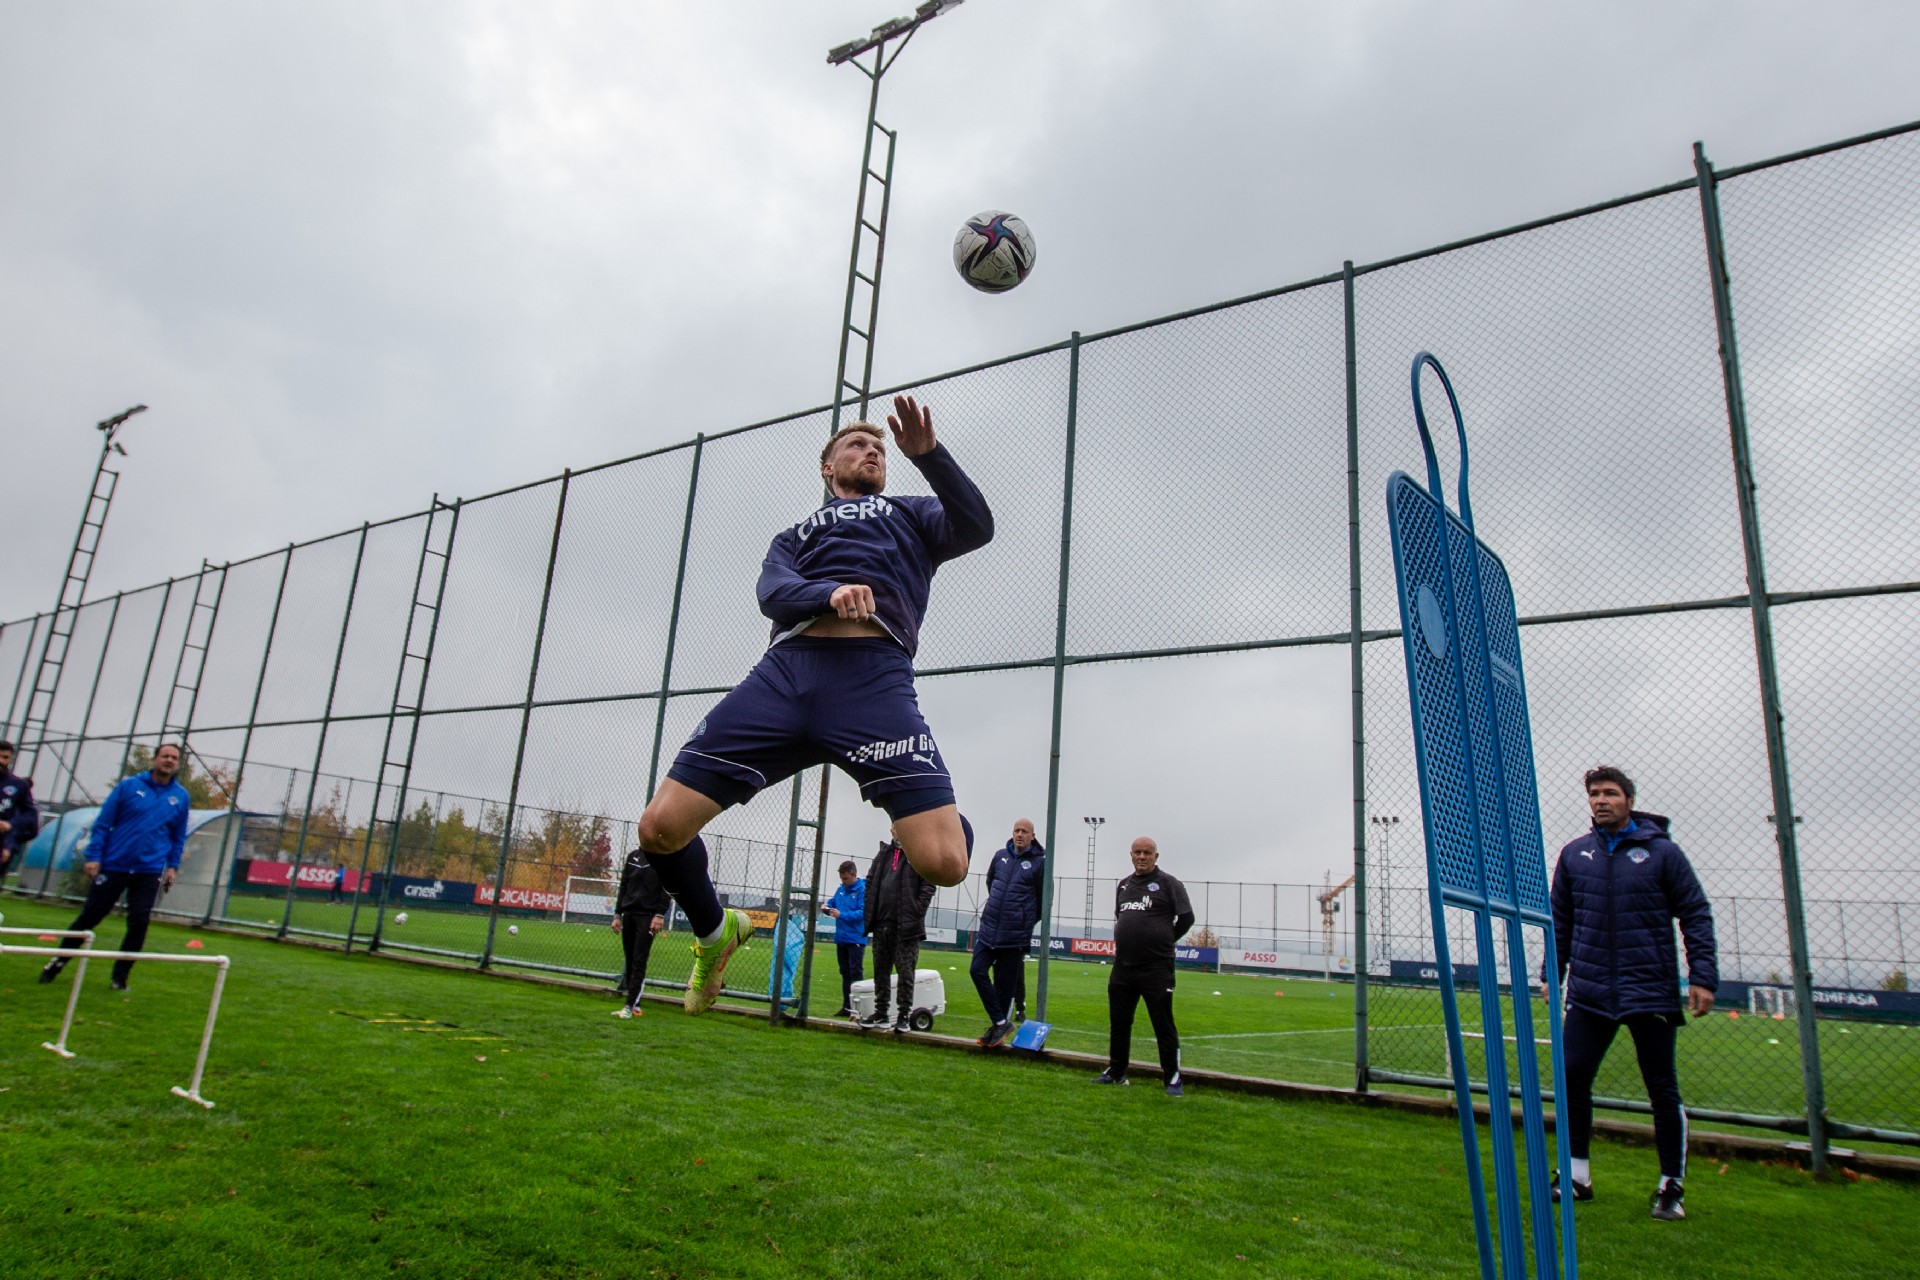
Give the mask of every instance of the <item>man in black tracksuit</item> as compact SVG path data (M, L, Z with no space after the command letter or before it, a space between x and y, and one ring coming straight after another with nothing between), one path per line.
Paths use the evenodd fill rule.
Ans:
M638 848L627 854L618 886L612 928L622 939L625 962L622 987L626 998L622 1007L614 1012L614 1016L624 1018L640 1016L639 1006L654 937L664 928L670 901L646 855Z
M1559 972L1567 990L1563 1034L1568 1096L1565 1109L1575 1200L1593 1199L1589 1165L1593 1085L1602 1061L1621 1026L1629 1030L1652 1107L1662 1178L1652 1197L1653 1218L1681 1220L1687 1127L1675 1067L1676 1035L1689 1011L1697 1018L1711 1011L1718 980L1711 906L1686 856L1667 835L1668 818L1633 810L1634 784L1620 769L1602 765L1584 775L1593 828L1562 848L1550 889ZM1686 1003L1683 1011L1673 925L1677 918L1684 938L1688 964Z
M1119 882L1116 893L1115 955L1108 988L1110 1015L1109 1068L1096 1078L1096 1083L1126 1085L1135 1005L1144 1000L1156 1039L1167 1095L1184 1096L1179 1067L1179 1042L1172 1011L1177 941L1193 926L1195 916L1183 883L1157 868L1157 842L1145 836L1134 839L1129 852L1135 872Z
M904 1033L910 1029L918 953L926 934L925 918L937 888L922 877L905 856L897 840L883 842L868 872L864 928L873 939L875 1011L859 1025L876 1030L889 1024L890 995L897 995L897 1014L891 1021L894 1033ZM897 971L897 983L890 981Z

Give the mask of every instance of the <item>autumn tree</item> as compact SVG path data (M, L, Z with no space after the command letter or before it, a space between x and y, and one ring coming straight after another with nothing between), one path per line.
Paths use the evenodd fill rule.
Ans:
M189 751L175 779L188 791L192 809L227 809L233 807L236 792L235 767L232 763L215 764ZM121 779L146 772L152 765L153 749L137 744L132 749L120 775Z

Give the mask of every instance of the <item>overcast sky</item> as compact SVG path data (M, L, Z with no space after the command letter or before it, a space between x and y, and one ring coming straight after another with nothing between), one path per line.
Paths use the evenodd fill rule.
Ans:
M430 494L467 496L824 402L830 394L867 80L823 54L907 3L275 5L208 3L6 5L0 21L0 430L9 522L0 616L19 617L51 605L106 415L144 401L91 593L96 596L424 506ZM918 35L884 86L881 120L901 131L877 378L894 382L1397 254L1686 177L1694 138L1729 166L1920 116L1912 75L1920 8L1909 4L1163 4L971 0ZM977 295L952 273L948 244L961 219L986 207L1021 213L1039 240L1037 272L1009 296ZM1128 827L1179 828L1179 806L1135 801ZM1082 769L1109 732L1092 708L1079 718ZM1333 859L1314 851L1279 868L1284 878L1315 879ZM1274 879L1272 855L1214 873ZM1090 677L1074 695L1093 708L1112 677ZM1163 717L1192 714L1194 699L1170 695ZM770 529L802 512L766 511L752 520Z

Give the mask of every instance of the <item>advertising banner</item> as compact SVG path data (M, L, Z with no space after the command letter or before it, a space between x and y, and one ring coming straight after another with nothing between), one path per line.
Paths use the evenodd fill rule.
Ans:
M951 928L927 927L925 941L931 944L951 946L956 944L958 940L957 930Z
M243 880L245 884L285 888L293 874L293 863L247 860ZM310 864L299 867L299 887L303 889L327 890L332 888L336 872L335 866L324 864ZM347 869L343 887L345 892L357 892L361 884L361 875L357 870Z
M1219 952L1219 962L1222 966L1280 971L1352 974L1353 962L1350 956L1329 956L1323 953L1317 953L1283 950L1257 950L1222 948Z
M403 908L408 904L470 905L474 900L474 887L471 883L397 875L392 877L388 891L390 899L395 905Z
M498 894L501 908L531 910L560 910L565 906L566 898L563 893L508 886ZM493 904L496 890L491 885L480 885L472 887L472 900L476 905L489 906Z

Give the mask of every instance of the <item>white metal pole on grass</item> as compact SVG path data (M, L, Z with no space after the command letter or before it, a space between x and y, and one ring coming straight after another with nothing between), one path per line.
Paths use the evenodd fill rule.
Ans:
M96 936L92 930L49 930L19 927L0 927L0 935L25 935L40 938L56 937L83 939L82 945L77 954L78 962L60 1035L56 1042L43 1042L42 1047L68 1058L75 1056L65 1047L67 1035L73 1020L81 983L84 979L87 957Z
M81 967L74 978L74 993L70 997L67 1012L58 1043L46 1043L42 1046L68 1058L76 1056L64 1046L73 1018L85 962L89 958L198 964L214 964L219 967L191 1083L187 1090L175 1086L169 1091L210 1110L215 1104L201 1096L199 1091L230 959L225 956L194 956L166 953L84 950L78 952L60 948L32 947L14 947L0 944L0 955L43 956L53 958L79 959Z

